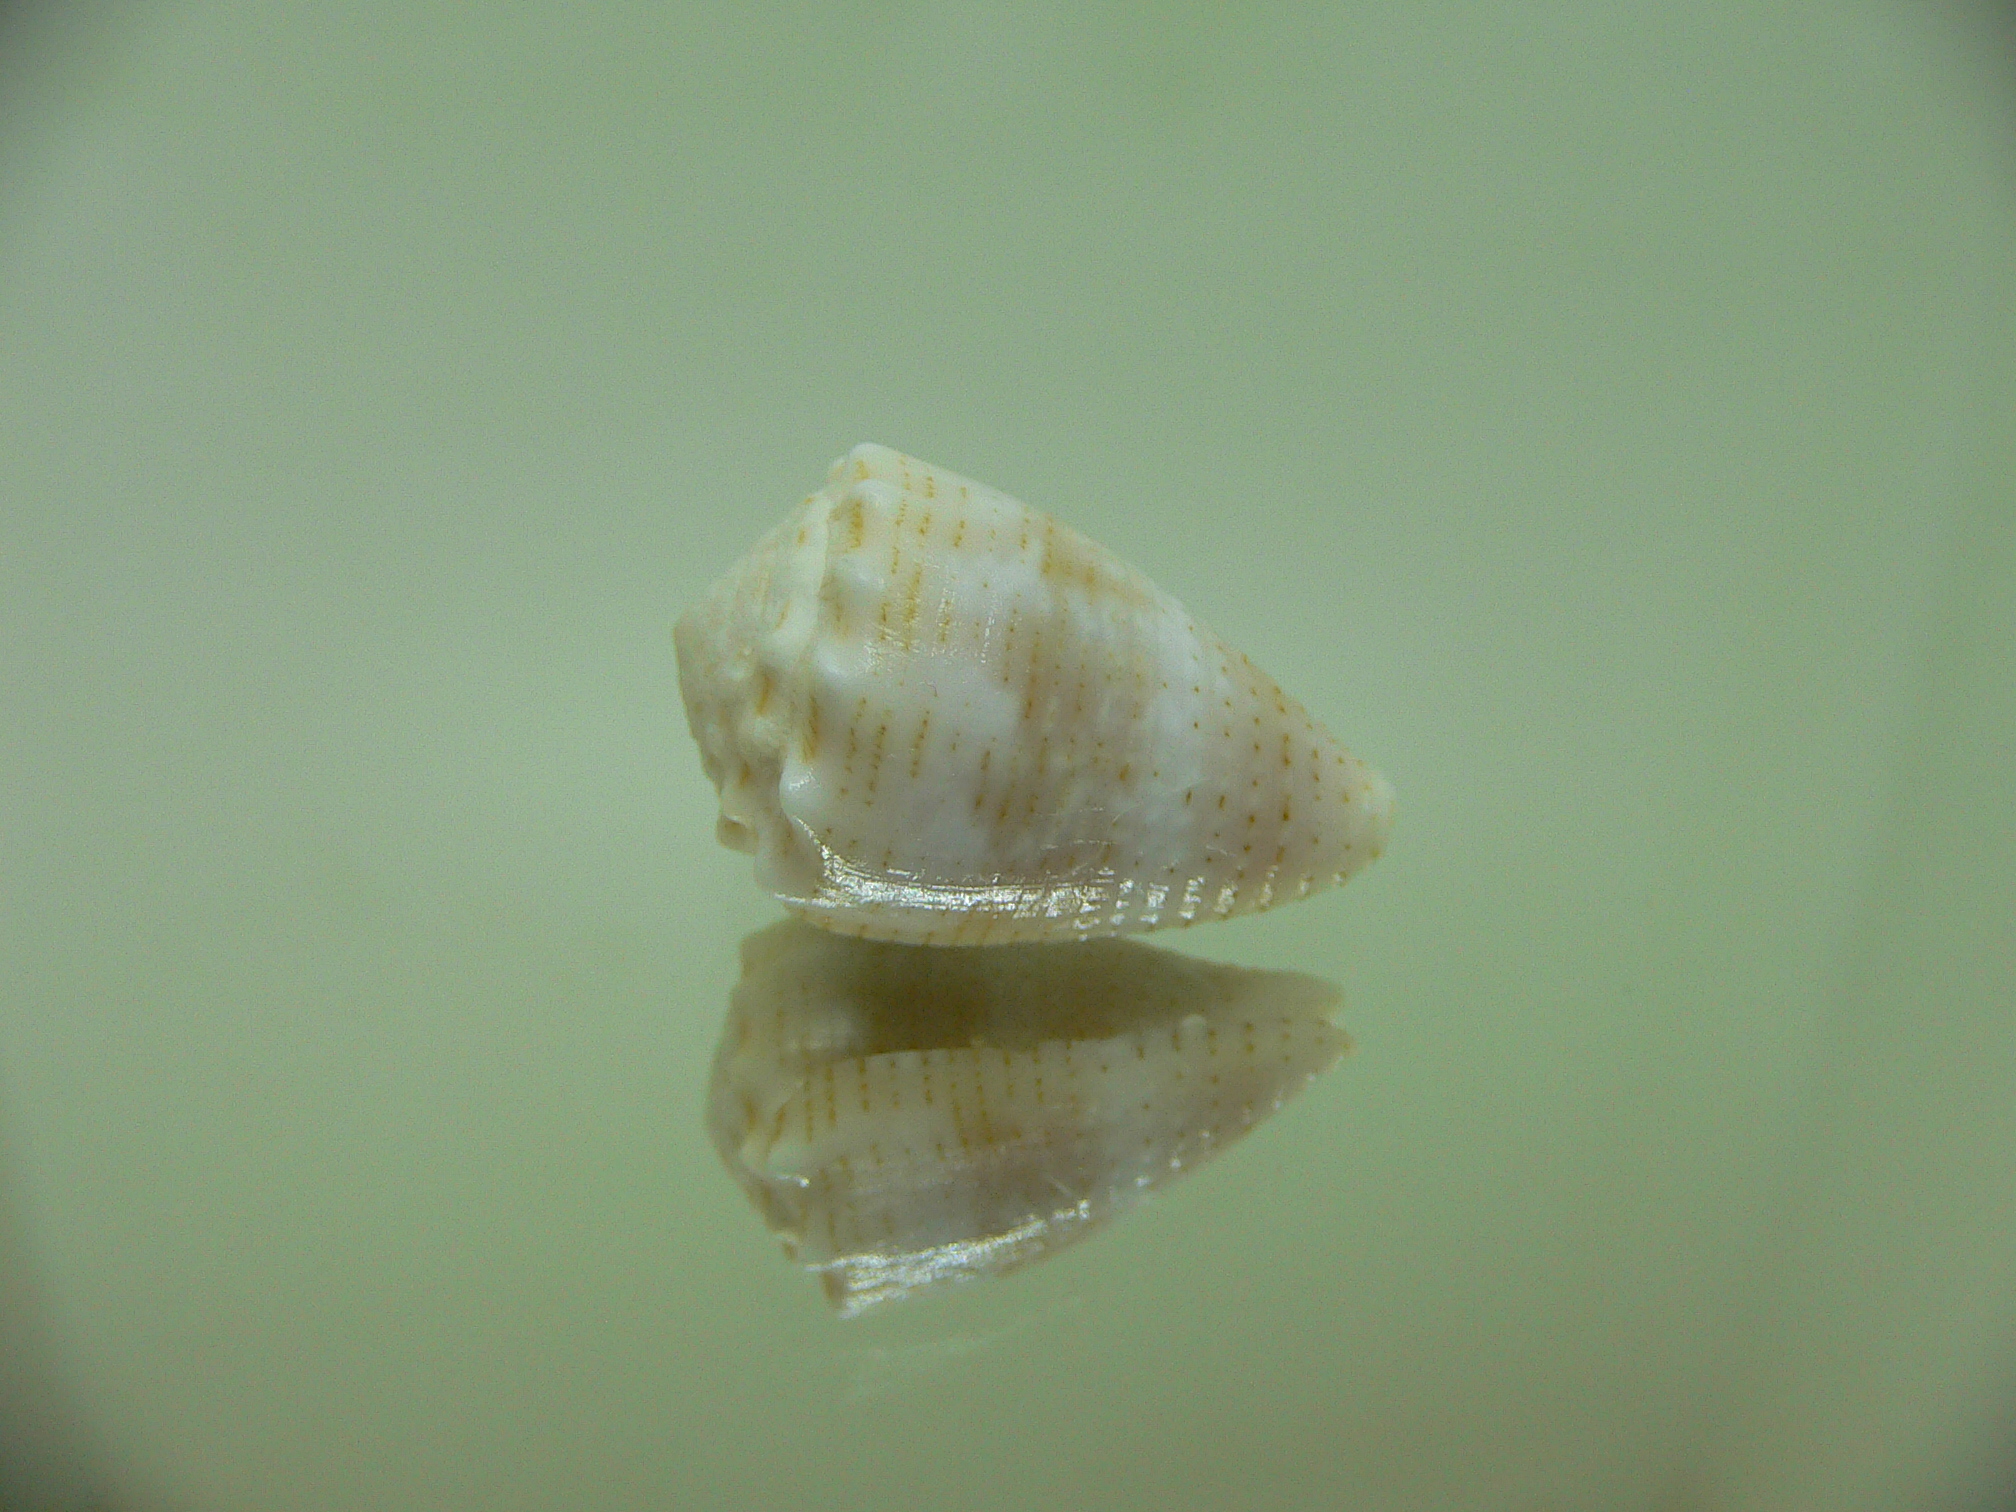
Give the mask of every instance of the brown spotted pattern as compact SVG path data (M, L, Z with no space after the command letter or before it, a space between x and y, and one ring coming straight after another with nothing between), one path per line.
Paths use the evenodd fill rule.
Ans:
M820 1275L832 1303L850 1313L945 1282L1009 1270L1070 1243L1239 1137L1335 1061L1349 1043L1325 1016L1338 997L1331 985L1301 975L1217 966L1124 940L953 953L854 940L787 922L748 938L710 1089L710 1131L723 1160L795 1259Z
M722 793L722 840L757 853L759 879L811 921L842 932L914 943L967 944L1090 937L1244 914L1342 881L1378 855L1391 824L1392 792L1251 662L1189 616L1176 601L1098 544L997 491L880 447L860 447L837 463L826 489L812 497L680 622L681 687L708 772Z

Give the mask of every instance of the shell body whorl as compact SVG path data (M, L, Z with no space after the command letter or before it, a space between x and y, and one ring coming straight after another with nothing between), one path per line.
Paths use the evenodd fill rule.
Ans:
M680 619L675 637L686 714L721 802L720 840L755 855L758 881L807 921L841 932L912 944L981 944L1093 937L1250 912L1342 880L1379 854L1391 822L1392 792L1250 662L1198 623L1175 600L1101 546L1002 493L879 446L863 445L836 462L827 480Z

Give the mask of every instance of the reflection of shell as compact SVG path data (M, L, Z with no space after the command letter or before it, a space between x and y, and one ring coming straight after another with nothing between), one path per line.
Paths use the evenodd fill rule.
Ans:
M1054 1251L1238 1137L1334 1061L1349 1042L1323 1015L1337 1000L1336 988L1311 977L1210 964L1132 942L1012 946L974 953L862 942L787 922L750 935L714 1069L708 1123L723 1160L798 1261L821 1275L828 1297L845 1315L943 1282L1003 1271Z
M1391 826L1391 787L1342 748L1253 664L1196 622L1177 602L1100 546L995 490L877 446L862 445L836 463L828 480L681 618L675 635L685 709L721 802L720 839L755 854L758 880L811 923L870 938L949 944L1080 938L1245 913L1339 882L1377 856Z

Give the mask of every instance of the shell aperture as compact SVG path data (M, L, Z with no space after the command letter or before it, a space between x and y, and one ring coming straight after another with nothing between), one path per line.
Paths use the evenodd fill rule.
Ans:
M1392 824L1392 790L1261 672L1137 571L1088 538L994 489L879 446L861 445L835 463L825 488L810 496L680 618L674 635L686 714L720 800L721 842L755 855L757 880L804 920L843 933L915 944L978 944L1090 938L1249 913L1342 881L1379 855Z

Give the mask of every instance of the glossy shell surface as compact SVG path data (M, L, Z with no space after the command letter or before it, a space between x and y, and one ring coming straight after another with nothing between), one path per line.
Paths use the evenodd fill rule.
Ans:
M680 618L675 637L685 711L720 801L719 838L755 857L758 881L804 919L837 932L908 943L979 944L1092 937L1248 913L1344 880L1379 854L1391 826L1393 790L1252 663L1195 620L1177 601L1095 542L996 490L880 446L862 445L835 463L828 479Z

